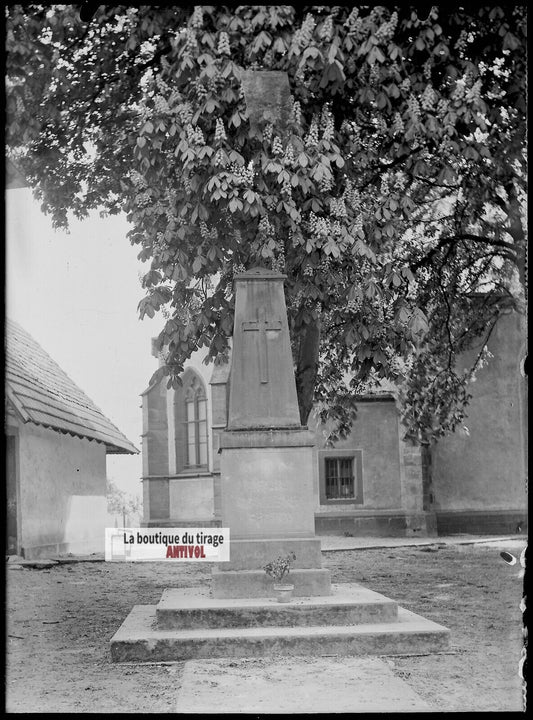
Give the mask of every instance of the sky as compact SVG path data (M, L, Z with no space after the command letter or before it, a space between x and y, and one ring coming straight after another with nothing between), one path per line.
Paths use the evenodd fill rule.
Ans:
M141 450L142 416L140 394L145 390L158 362L151 354L151 338L158 334L164 322L162 316L138 319L137 304L144 295L139 276L149 268L136 259L140 248L131 246L126 236L129 226L124 215L102 219L97 212L84 221L72 220L69 234L53 229L50 217L43 214L28 188L5 190L5 217L6 255L5 300L7 316L20 324L137 448ZM120 488L133 495L142 496L142 463L140 456L107 455L107 474Z

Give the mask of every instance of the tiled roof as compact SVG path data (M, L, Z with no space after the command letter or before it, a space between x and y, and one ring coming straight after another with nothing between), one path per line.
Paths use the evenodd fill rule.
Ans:
M138 450L67 375L59 366L23 328L15 322L6 318L6 368L5 375L6 397L22 420L45 426L57 431L105 443L107 453L122 454L137 454Z

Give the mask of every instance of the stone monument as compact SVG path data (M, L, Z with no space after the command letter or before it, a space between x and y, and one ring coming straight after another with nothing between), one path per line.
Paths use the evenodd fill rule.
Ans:
M300 425L283 287L284 275L260 268L237 275L235 317L228 425L220 440L222 491L222 526L230 528L230 561L213 570L211 588L168 588L156 606L136 605L111 640L111 656L114 661L158 662L202 658L277 655L348 655L428 653L448 648L449 630L399 607L396 602L354 583L331 585L329 570L321 568L320 540L314 536L312 453L313 437ZM262 568L267 562L291 551L297 555L289 580L295 587L293 603L278 603L274 597L273 584Z
M268 584L262 567L280 554L295 553L296 558L291 577L297 595L328 595L331 591L329 571L321 569L320 539L315 538L314 525L313 468L313 435L300 422L283 284L285 276L278 272L257 268L235 276L235 313L227 430L220 435L221 503L222 526L231 528L231 560L213 572L213 597L254 597L268 594Z

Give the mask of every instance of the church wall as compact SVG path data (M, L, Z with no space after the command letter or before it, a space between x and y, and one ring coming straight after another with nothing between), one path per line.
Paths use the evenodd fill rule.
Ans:
M169 482L169 500L170 518L176 521L177 526L197 522L200 525L214 522L215 518L214 505L214 485L213 476L209 474L202 476L171 478Z
M319 427L309 425L316 432L317 444L317 466L320 451L326 450L328 455L335 456L335 452L348 450L361 451L362 458L363 502L358 504L343 502L344 509L383 509L398 508L402 506L400 475L400 459L397 422L397 412L394 400L360 401L357 405L358 410L357 419L349 436L344 440L338 441L332 449L325 449L325 439ZM319 495L317 499L320 510L327 511L332 508L331 504L321 504Z
M324 535L407 536L436 535L436 523L434 515L424 509L424 499L421 455L419 447L413 447L402 441L399 425L399 416L394 399L389 397L371 399L359 400L357 404L358 414L351 433L345 440L338 441L332 449L325 449L325 441L321 427L312 426L317 438L316 463L317 468L315 526L317 534ZM359 502L331 500L324 503L323 454L332 457L353 454L359 465L356 472L362 474L362 495Z
M516 312L500 318L489 340L488 346L492 356L476 374L476 379L471 385L472 398L463 425L453 435L438 442L432 449L432 489L439 525L442 531L469 532L483 532L491 529L496 532L513 532L520 520L525 527L526 513L526 482L527 420L525 406L525 380L519 369L525 353L523 319ZM476 357L478 351L474 350L465 356L462 366Z
M169 471L168 439L167 404L167 392L165 379L148 390L143 395L143 435L142 439L143 459L143 475L161 476L166 475Z

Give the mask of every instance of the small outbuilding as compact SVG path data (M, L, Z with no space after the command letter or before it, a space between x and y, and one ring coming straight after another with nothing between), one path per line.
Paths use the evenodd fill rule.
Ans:
M5 333L6 353L5 388L6 416L5 427L6 447L7 553L21 555L29 559L59 553L87 554L104 551L107 504L106 497L106 454L137 454L138 450L68 376L31 336L16 322L6 318Z

